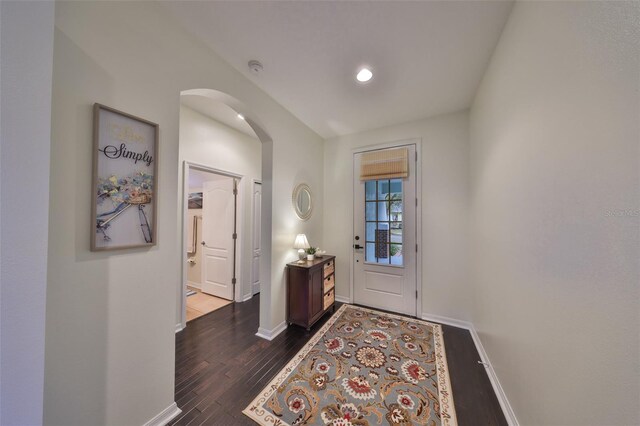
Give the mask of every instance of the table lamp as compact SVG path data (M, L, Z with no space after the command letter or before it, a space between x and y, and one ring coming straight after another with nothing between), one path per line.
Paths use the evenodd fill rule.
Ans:
M310 247L310 246L305 234L298 234L295 239L294 246L294 248L298 249L299 261L297 262L301 263L304 263L306 254L305 250Z

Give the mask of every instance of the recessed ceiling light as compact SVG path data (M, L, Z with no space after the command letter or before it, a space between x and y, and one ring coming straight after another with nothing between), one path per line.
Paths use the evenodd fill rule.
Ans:
M359 82L367 82L371 79L373 75L372 71L368 68L364 67L357 73L356 78Z
M242 120L246 119L245 118L242 114L238 114L237 117Z

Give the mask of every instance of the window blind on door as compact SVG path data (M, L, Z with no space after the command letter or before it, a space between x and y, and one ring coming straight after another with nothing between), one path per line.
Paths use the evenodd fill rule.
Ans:
M398 178L404 178L408 176L408 148L397 148L393 149L366 152L361 155L360 180L364 181L371 180Z

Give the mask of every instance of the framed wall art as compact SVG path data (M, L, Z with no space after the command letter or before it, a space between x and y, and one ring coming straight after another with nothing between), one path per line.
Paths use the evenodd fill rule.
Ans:
M97 103L94 106L94 132L92 196L92 210L91 251L97 251L152 246L156 244L157 202L157 166L159 125L151 122Z

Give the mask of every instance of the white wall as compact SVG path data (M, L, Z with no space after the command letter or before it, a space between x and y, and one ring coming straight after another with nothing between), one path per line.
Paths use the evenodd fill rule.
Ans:
M45 423L72 425L100 424L141 425L173 403L176 289L181 279L181 204L179 200L179 159L178 152L180 91L196 88L218 89L242 101L259 117L273 140L273 177L266 178L265 187L273 185L274 202L269 214L276 218L270 230L273 236L271 275L264 280L268 295L260 303L271 310L261 309L261 326L272 329L284 319L284 261L295 255L291 245L297 232L322 235L322 218L302 224L296 220L288 198L299 173L322 176L322 140L280 106L166 16L160 5L152 2L57 2L55 21L51 187L44 413ZM154 248L97 253L89 252L91 189L92 103L100 102L160 124L159 154L158 243ZM312 182L322 193L321 179Z
M627 425L640 423L639 282L640 177L639 173L640 51L639 2L517 2L471 109L472 199L475 268L472 274L477 302L473 321L521 425Z
M0 84L1 100L0 133L1 145L0 192L2 196L0 212L0 250L2 254L0 266L0 385L0 425L36 425L42 423L45 343L45 318L48 226L50 133L51 129L51 83L53 48L54 4L49 2L16 2L2 1L0 5Z
M350 298L349 280L352 246L354 242L352 232L353 203L352 198L353 152L355 148L414 138L421 138L422 193L418 195L422 208L422 247L418 250L422 260L422 276L417 278L423 289L422 306L423 314L433 314L469 321L472 302L467 270L468 262L468 200L469 196L468 127L468 112L460 112L331 139L325 141L325 199L324 208L325 240L323 248L336 256L336 295Z
M252 254L252 200L250 195L252 190L252 180L261 180L261 142L256 138L247 135L195 111L185 106L180 106L179 155L180 163L187 161L238 174L243 176L239 185L238 219L242 228L238 235L239 250L242 255L241 263L238 268L238 282L240 286L240 296L243 298L252 296L250 278Z

